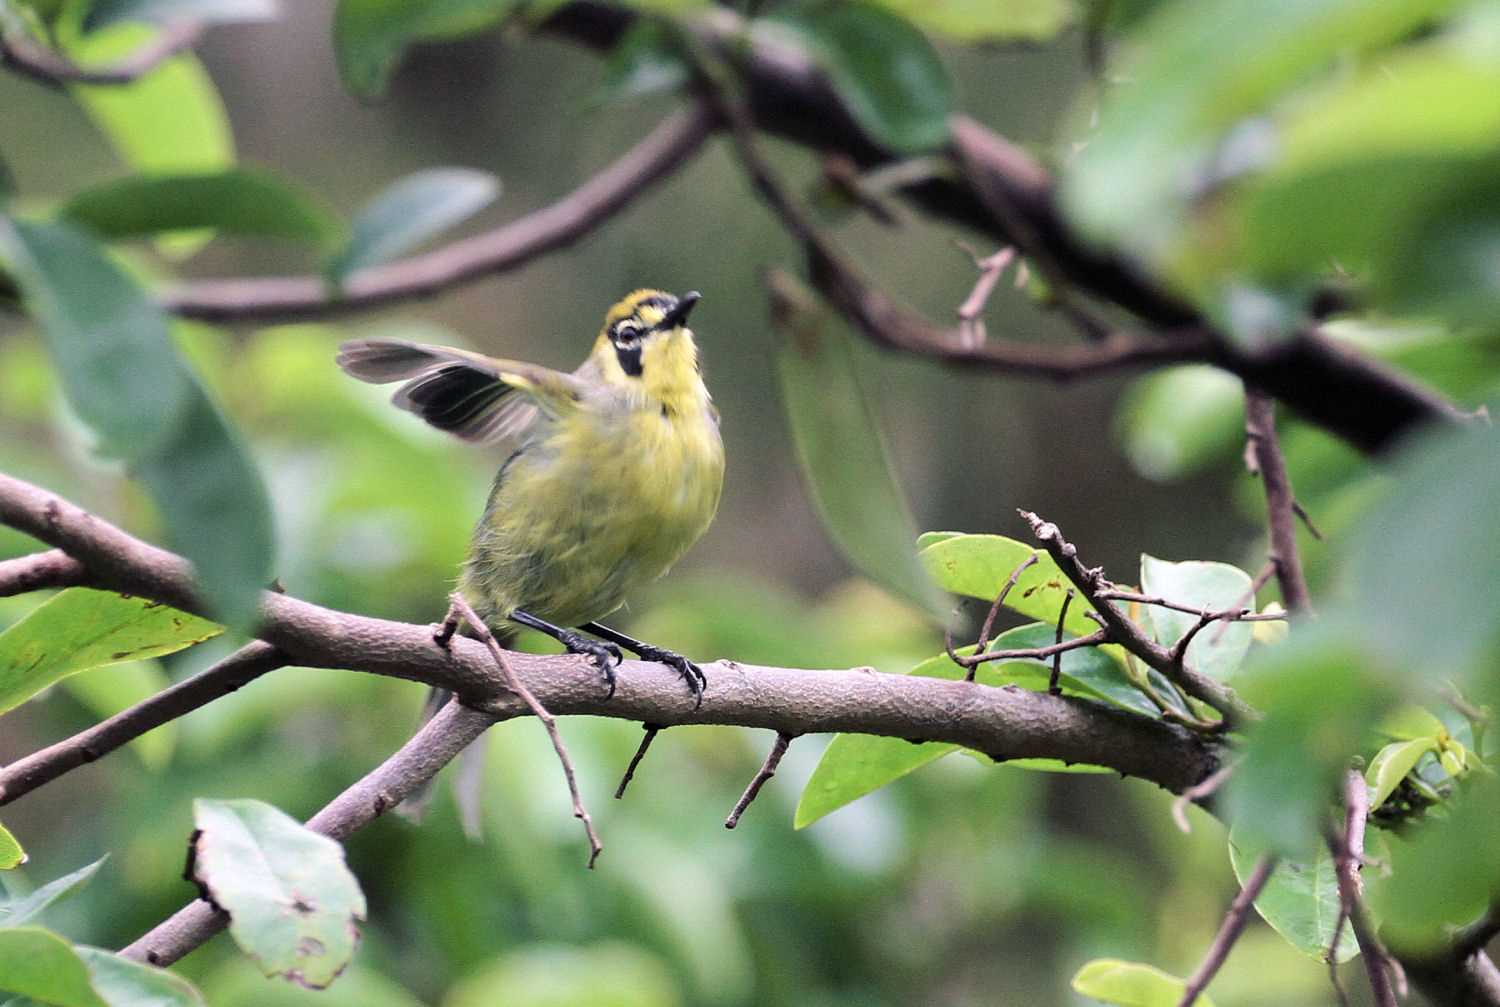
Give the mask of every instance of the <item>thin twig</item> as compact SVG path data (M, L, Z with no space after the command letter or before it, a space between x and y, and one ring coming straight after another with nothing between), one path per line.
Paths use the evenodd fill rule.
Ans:
M664 728L660 725L646 723L642 725L645 733L636 751L630 760L626 769L614 794L615 799L622 799L629 784L632 780L638 766L658 734Z
M1344 929L1348 921L1348 913L1341 898L1339 910L1331 938L1325 954L1330 983L1341 1007L1349 1007L1348 995L1339 974L1339 964L1337 956L1337 949L1342 940Z
M459 615L481 643L488 648L498 666L510 690L520 697L533 714L544 726L562 767L572 801L573 815L583 823L590 847L590 854L587 864L589 870L593 868L602 848L591 818L582 801L572 760L557 728L555 718L536 698L517 675L509 659L488 627L458 591L450 595L450 612ZM444 625L451 621L451 613Z
M1277 567L1274 561L1268 560L1258 572L1245 592L1235 601L1234 608L1253 608L1256 597L1259 592L1276 572ZM1219 625L1212 639L1216 644L1228 630L1230 623L1226 622Z
M1284 621L1285 616L1274 614L1256 614L1242 604L1226 609L1215 610L1178 603L1162 598L1119 589L1111 589L1100 592L1100 597L1131 602L1138 604L1164 608L1198 616L1209 621L1244 622L1271 621Z
M5 805L71 770L95 761L153 729L231 693L263 675L288 664L290 659L271 645L254 640L212 666L75 735L7 765L0 772L0 805Z
M0 34L0 62L35 81L49 86L60 87L66 84L101 85L122 85L131 83L151 72L167 60L194 45L202 33L202 25L196 22L179 22L163 29L138 49L114 64L100 67L80 66L61 54L17 33Z
M1071 587L1065 594L1060 610L1056 625L1055 646L1061 647L1066 616L1076 590ZM1048 688L1048 694L1058 696L1061 692L1060 684L1061 664L1063 650L1055 650Z
M1022 572L1038 562L1038 555L1034 551L1013 569L1006 582L1002 587L983 621L975 648L976 652L981 651L988 645L995 621L1002 606L1008 595L1015 586ZM964 665L968 670L965 680L974 681L974 665ZM950 657L954 657L949 646ZM961 660L953 658L962 664Z
M463 239L425 253L354 273L337 292L319 275L193 281L166 291L160 299L166 309L183 317L217 320L319 317L372 308L392 302L426 296L475 279L507 272L543 254L567 246L594 230L659 180L667 176L699 150L713 128L714 114L699 103L668 117L633 148L564 198L489 232Z
M1363 904L1360 872L1364 856L1364 836L1368 811L1368 789L1361 773L1351 770L1346 773L1344 784L1345 821L1343 830L1331 831L1326 839L1334 859L1335 873L1343 911L1347 916L1360 950L1377 1007L1396 1007L1397 1001L1393 980L1404 985L1399 966L1379 941Z
M1234 768L1233 764L1224 766L1195 785L1186 789L1174 799L1171 808L1171 815L1178 828L1184 833L1191 833L1191 825L1186 813L1188 805L1204 801L1214 795L1231 776Z
M1087 636L1076 638L1037 648L1022 648L993 651L965 656L950 654L950 658L963 667L972 668L977 665L996 661L1033 659L1044 660L1072 650L1098 646L1109 641L1106 630L1100 630Z
M1275 867L1277 858L1274 854L1266 853L1260 856L1241 890L1232 902L1204 959L1188 981L1177 1007L1190 1007L1211 981L1226 959L1246 924L1251 907L1270 877Z
M1246 385L1246 417L1247 451L1253 454L1266 496L1271 559L1276 565L1283 600L1289 612L1301 615L1311 611L1311 598L1302 569L1296 538L1295 498L1277 436L1274 401L1262 392Z
M0 597L8 597L37 590L67 587L87 583L87 572L85 567L62 550L54 549L0 562Z
M980 345L986 341L987 335L982 316L989 299L1006 267L1014 260L1016 253L1014 248L1008 246L987 257L979 258L971 252L978 274L970 293L955 311L959 320L958 331L969 345Z
M428 781L495 722L497 717L450 701L389 759L344 791L306 822L308 829L341 841L399 804ZM122 956L162 967L169 966L226 927L229 916L202 899L195 900L121 951Z
M725 829L732 829L736 827L743 813L755 799L766 782L773 777L794 736L783 732L778 732L776 740L761 767L740 798L725 821Z

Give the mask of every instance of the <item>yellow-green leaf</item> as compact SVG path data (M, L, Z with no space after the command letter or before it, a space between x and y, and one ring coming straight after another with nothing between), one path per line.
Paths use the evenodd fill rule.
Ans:
M1072 988L1081 994L1102 1002L1120 1007L1176 1007L1185 992L1185 981L1150 965L1116 959L1096 959L1084 965L1072 980ZM1204 993L1195 1002L1202 1007L1213 1007L1213 1001Z
M11 870L23 865L28 859L27 855L17 840L4 826L0 824L0 870Z
M1372 760L1366 771L1365 777L1369 790L1369 810L1373 811L1382 806L1399 784L1414 768L1423 755L1437 747L1436 738L1423 738L1414 740L1394 743L1384 746Z
M1047 554L1039 549L1007 537L996 535L966 534L940 538L930 533L923 537L920 559L930 576L943 590L992 603L1014 570L1029 556L1035 554L1038 560L1024 570L1007 596L1005 607L1040 621L1055 623L1070 584ZM1075 595L1063 627L1072 634L1082 636L1094 632L1099 626L1085 615L1093 607Z

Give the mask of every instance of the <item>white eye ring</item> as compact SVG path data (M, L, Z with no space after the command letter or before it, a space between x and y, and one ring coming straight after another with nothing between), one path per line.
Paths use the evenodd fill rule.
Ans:
M617 345L628 346L639 342L641 335L641 326L633 322L623 322L616 327L614 339Z

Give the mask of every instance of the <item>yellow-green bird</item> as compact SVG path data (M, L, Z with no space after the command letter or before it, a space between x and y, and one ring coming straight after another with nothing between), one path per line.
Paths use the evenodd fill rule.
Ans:
M699 667L680 655L633 639L596 622L621 607L632 590L662 576L708 529L719 503L725 462L717 414L701 375L697 346L685 320L701 295L636 289L609 309L589 358L571 374L458 349L387 339L354 340L341 345L337 362L348 374L370 383L404 382L392 401L438 428L477 444L510 442L515 448L496 475L484 513L475 528L458 589L492 631L505 632L507 621L547 633L572 652L590 655L604 673L612 696L621 645L646 660L665 663L679 671L700 703L706 681Z

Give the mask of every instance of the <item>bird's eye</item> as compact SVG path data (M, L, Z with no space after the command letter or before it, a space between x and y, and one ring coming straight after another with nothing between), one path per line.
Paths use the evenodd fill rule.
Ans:
M615 329L614 340L617 345L633 345L641 339L641 327L637 322L627 321L617 325Z

